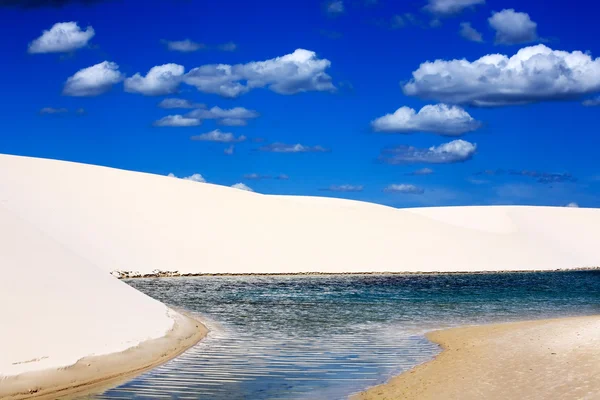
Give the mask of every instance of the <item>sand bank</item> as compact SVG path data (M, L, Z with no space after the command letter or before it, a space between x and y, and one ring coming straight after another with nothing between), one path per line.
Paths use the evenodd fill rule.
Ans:
M534 321L458 328L428 333L428 338L442 346L443 352L434 360L392 379L386 384L372 388L354 397L353 400L430 399L499 399L600 399L600 316Z
M65 245L50 234L12 212L0 200L0 398L10 398L15 395L45 394L98 382L131 371L139 370L172 356L199 340L203 327L111 276L96 266L92 259L78 248Z
M226 187L149 174L60 161L0 155L0 202L5 207L106 272L121 270L147 274L155 270L210 274L229 273L308 273L425 272L544 270L593 267L600 263L600 248L595 241L600 235L600 209L583 209L559 207L455 207L416 209L397 209L369 203L329 198L263 195Z
M121 352L100 356L90 356L82 358L72 365L64 368L52 369L25 373L0 380L0 398L13 400L28 398L45 399L68 398L72 395L80 396L86 393L98 392L122 382L159 365L177 356L203 338L208 330L198 321L185 315L173 314L175 323L172 329L163 337L142 342L138 345Z

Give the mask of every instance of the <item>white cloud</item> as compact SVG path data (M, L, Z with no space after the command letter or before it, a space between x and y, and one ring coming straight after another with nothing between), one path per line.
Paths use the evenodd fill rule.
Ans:
M356 185L344 184L342 185L332 185L325 189L321 189L324 191L341 192L361 192L365 189L363 185Z
M206 47L204 44L195 42L189 39L178 41L163 41L166 43L168 50L182 52L194 52L198 50L202 49Z
M434 146L427 148L417 148L410 146L400 146L383 150L379 160L388 164L405 164L420 163L441 164L462 162L470 159L475 154L477 145L463 140L455 140L438 146Z
M195 173L191 175L186 177L180 178L182 179L196 182L205 183L206 183L206 181L204 177L200 174L199 173ZM170 173L166 176L173 178L178 178L175 174L171 173Z
M290 54L265 61L234 65L220 64L206 65L193 69L184 76L184 83L194 86L200 91L206 93L218 94L224 97L235 98L253 89L266 87L279 94L294 94L309 91L334 91L336 87L332 84L331 77L324 72L331 64L329 60L319 59L315 52L299 49Z
M579 51L569 52L552 50L543 44L524 48L511 57L499 54L487 55L473 62L464 59L460 60L425 62L413 73L413 79L403 86L404 94L450 103L480 106L497 106L519 104L551 100L571 99L600 91L600 58L593 59L589 54Z
M67 79L63 89L63 94L70 96L95 96L109 91L113 85L123 80L123 75L118 71L119 66L113 62L106 61L87 68L82 69Z
M221 125L228 126L246 126L248 122L244 119L232 118L225 118L220 120L217 122Z
M201 108L205 108L205 105L191 102L190 100L177 98L166 98L161 101L158 105L159 107L167 109L188 109Z
M260 115L256 111L247 109L243 107L235 107L231 109L223 109L219 107L213 107L210 109L198 109L186 114L190 117L201 119L249 119L256 118Z
M76 22L64 22L54 24L50 30L45 30L41 36L30 43L27 51L32 54L43 53L70 52L86 46L91 38L96 34L92 26L88 26L85 31L81 30Z
M485 0L428 0L428 4L423 8L426 10L434 14L441 16L447 16L460 13L466 8L476 6L476 5L485 4Z
M595 97L597 98L587 99L581 103L584 104L582 105L589 107L596 106L600 106L600 97Z
M460 35L464 38L468 40L481 43L482 41L483 43L483 37L481 33L474 28L473 28L469 22L462 22L460 25L461 29L460 30Z
M430 175L434 173L434 172L432 169L428 168L422 168L417 170L406 174L407 175L419 176Z
M198 126L201 124L201 120L190 118L180 115L170 115L162 118L154 122L153 126L160 127L189 127Z
M206 183L206 181L204 177L200 174L198 173L196 173L192 175L187 177L182 178L182 179L196 182L205 183Z
M315 146L308 146L300 144L287 144L278 142L262 146L257 150L265 152L286 153L295 153L318 152L325 152L329 151L329 150L319 145Z
M175 93L180 83L185 71L184 67L180 65L171 63L151 68L145 77L142 76L138 73L131 77L126 79L124 83L125 91L132 93L138 93L150 96L163 95Z
M372 127L375 131L382 132L410 133L417 132L432 132L447 136L456 136L476 130L481 127L481 123L472 118L466 111L457 106L449 106L445 104L425 105L418 113L413 109L409 107L401 107L392 114L387 114L371 122Z
M233 185L230 187L246 191L253 192L254 192L254 190L248 186L243 183L237 183Z
M415 194L419 195L424 194L425 190L417 186L410 184L392 184L387 186L384 190L385 192L392 193Z
M574 202L571 202L567 204L566 207L571 208L579 208L579 204Z
M227 155L233 155L234 153L235 147L234 145L230 145L230 146L224 149L224 154Z
M236 138L233 133L223 132L218 129L213 130L213 131L191 137L191 140L200 141L204 141L226 143L232 143L245 141L246 137L242 135Z
M237 50L237 44L233 42L227 42L229 43L225 43L218 46L218 49L222 51L226 51L231 52Z
M342 0L333 0L328 3L326 9L329 14L334 15L340 14L344 12L345 8Z
M49 114L56 114L67 113L68 111L68 109L64 108L57 108L49 107L45 107L40 110L40 114L44 114L42 115Z
M186 116L199 119L217 119L220 125L231 126L246 126L248 118L249 119L257 118L259 115L256 111L247 109L243 107L235 107L231 109L222 109L219 107L213 107L210 109L198 109L190 112Z
M496 32L495 43L509 45L527 43L538 40L537 29L537 24L531 20L527 13L517 12L513 9L506 9L499 12L494 12L488 20L489 24Z

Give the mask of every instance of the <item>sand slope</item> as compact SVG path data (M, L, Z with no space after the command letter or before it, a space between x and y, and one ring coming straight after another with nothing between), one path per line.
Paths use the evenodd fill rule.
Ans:
M0 205L51 237L58 243L106 272L120 269L147 273L157 269L199 273L361 272L521 270L590 267L600 265L600 247L594 242L600 235L600 210L544 207L460 207L400 210L367 203L325 198L268 196L215 185L199 183L161 176L67 162L11 156L0 156Z
M9 376L28 371L71 365L84 356L105 354L122 351L143 341L165 335L173 326L173 319L169 317L167 307L135 290L105 273L88 260L71 252L64 246L0 206L0 290L2 326L0 330L0 375Z

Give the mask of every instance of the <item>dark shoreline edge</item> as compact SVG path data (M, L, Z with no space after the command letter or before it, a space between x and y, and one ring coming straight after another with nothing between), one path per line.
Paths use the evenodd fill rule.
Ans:
M581 272L587 272L600 271L600 266L594 267L589 267L569 268L546 270L522 270L474 271L405 271L393 272L389 271L377 272L297 272L275 273L189 273L181 274L176 271L161 271L157 273L144 274L140 274L129 271L112 271L111 274L121 280L151 278L175 278L198 277L222 277L249 276L279 276L283 277L288 276L396 276L431 275L435 276L442 275L481 275L504 274L554 273Z

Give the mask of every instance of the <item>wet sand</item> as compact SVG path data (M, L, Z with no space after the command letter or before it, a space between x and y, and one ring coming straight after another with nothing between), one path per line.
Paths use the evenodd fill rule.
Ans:
M374 387L353 397L352 400L431 399L560 399L596 399L600 397L600 316L532 321L456 328L428 333L427 337L442 347L444 351L432 361L421 365L392 379L388 383Z
M191 316L176 314L174 327L164 337L143 342L139 345L121 352L107 355L86 357L81 359L74 365L64 368L59 368L25 373L0 380L0 398L13 400L26 398L47 399L68 399L75 395L80 396L84 394L99 392L121 382L126 381L163 363L179 355L205 337L208 331L204 325Z

